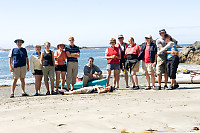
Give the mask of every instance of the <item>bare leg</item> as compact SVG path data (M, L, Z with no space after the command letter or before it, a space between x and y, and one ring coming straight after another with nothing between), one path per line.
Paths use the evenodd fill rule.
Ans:
M128 82L128 72L125 71L125 77L126 87L129 87Z
M75 89L74 88L74 84L71 84L71 90Z
M54 81L52 81L51 84L51 90L53 93L54 89Z
M116 85L117 83L117 87L118 89L119 87L119 73L118 75L119 71L120 70L114 70L114 81L116 84L113 85Z
M161 86L162 76L162 74L158 74L158 82L159 86Z
M108 78L107 85L105 86L109 86L110 77L111 73L111 70L108 70L107 73L107 80Z
M137 72L132 71L131 74L132 77L132 81L133 85L139 86L138 85L138 79L136 73Z
M65 82L65 78L66 72L61 72L61 89L65 88L64 87Z
M41 85L43 75L39 75L39 81L38 88L39 86L38 90L38 93L40 93Z
M67 90L69 90L70 84L67 84Z
M41 83L41 75L35 75L35 89L37 94L38 94L40 89Z
M48 81L46 83L45 81L45 85L48 92L49 90L49 85Z
M68 92L64 92L64 95L68 95L77 94L81 94L81 90L79 89L80 90L76 90Z
M16 84L18 79L13 79L13 81L11 87L11 94L14 94L15 88L16 88Z
M22 93L25 93L25 82L24 78L20 78L21 83Z
M168 81L168 75L167 72L164 76L165 80L164 78L165 82L165 85L167 85Z
M60 77L61 71L56 71L56 90L58 90L60 79Z
M148 73L149 72L145 72L147 83L148 88L150 85L150 77Z
M155 74L151 74L151 76L152 86L155 86Z

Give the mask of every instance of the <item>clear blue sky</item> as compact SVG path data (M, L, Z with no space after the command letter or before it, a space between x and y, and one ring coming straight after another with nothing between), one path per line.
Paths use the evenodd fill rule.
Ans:
M158 30L164 28L175 38L181 43L192 43L197 40L200 40L200 7L199 9L200 1L198 0L168 0L164 1L160 0L99 0L26 0L0 0L0 14L1 18L0 25L0 48L10 48L14 45L13 41L17 38L22 37L25 41L24 45L35 44L42 44L46 41L50 41L54 46L60 42L68 43L67 38L74 35L76 44L80 46L107 46L110 38L113 37L117 38L117 34L124 34L126 43L130 36L133 36L138 44L144 41L144 36L147 34L151 34L155 38L159 38Z

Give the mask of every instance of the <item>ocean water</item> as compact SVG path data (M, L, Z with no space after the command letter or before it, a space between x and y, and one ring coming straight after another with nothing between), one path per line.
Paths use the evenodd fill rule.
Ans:
M78 69L79 72L78 77L82 77L83 73L83 71L84 65L88 63L88 59L89 57L93 57L94 59L94 64L98 65L103 72L105 73L106 71L106 66L105 53L106 47L95 47L97 48L87 49L81 49L81 55L79 59L79 64ZM8 58L9 51L0 50L0 85L11 85L12 81L12 77L11 73L9 69ZM31 71L28 71L26 75L26 83L33 83L34 81L34 77L31 73ZM31 55L34 51L35 50L27 50L29 59L30 59ZM18 84L20 83L18 80ZM42 49L41 51L43 51Z
M85 64L88 63L88 59L89 57L93 57L94 59L94 64L96 64L102 70L104 75L106 74L106 64L105 53L106 47L94 47L96 48L88 49L81 49L81 55L79 59L78 72L78 77L82 77L83 73L83 69ZM8 58L9 51L0 50L0 85L11 85L12 80L12 76L9 69ZM34 81L34 77L31 73L31 71L28 71L26 75L26 83L33 83ZM199 65L185 64L180 64L182 67L192 69L200 69L200 67ZM31 54L35 51L33 50L27 50L28 54L29 59L31 55ZM184 47L186 44L182 45L180 45ZM20 83L18 80L18 84ZM180 48L179 50L181 50Z

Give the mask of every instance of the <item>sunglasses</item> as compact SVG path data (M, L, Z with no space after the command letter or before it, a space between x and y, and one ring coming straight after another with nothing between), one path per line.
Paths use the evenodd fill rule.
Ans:
M132 40L130 41L128 42L135 42Z
M122 38L117 38L120 39L124 39Z
M68 40L70 41L74 41L74 39L70 39L72 40Z
M144 38L147 39L151 39L149 38Z
M94 61L89 61L92 62Z

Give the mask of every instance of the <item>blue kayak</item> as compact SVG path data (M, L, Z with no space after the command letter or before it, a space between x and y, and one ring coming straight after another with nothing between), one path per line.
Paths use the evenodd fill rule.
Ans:
M105 89L106 85L108 79L98 79L100 80L95 80L88 82L87 86L92 86L99 85L104 87ZM78 89L82 88L83 82L84 81L79 81L78 83L77 81L75 85L74 83L74 89ZM64 86L64 89L68 88L67 87L66 83ZM61 83L60 81L59 88L61 87Z

